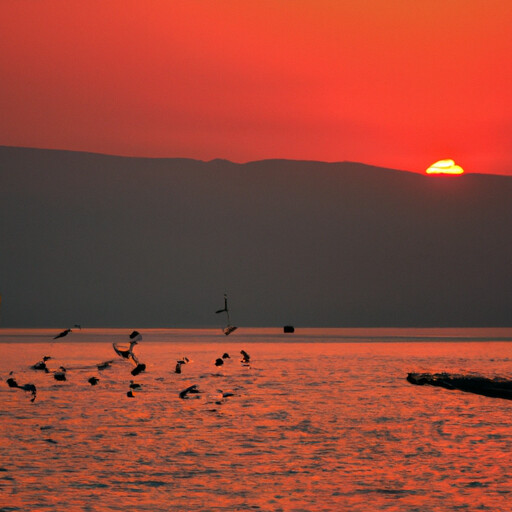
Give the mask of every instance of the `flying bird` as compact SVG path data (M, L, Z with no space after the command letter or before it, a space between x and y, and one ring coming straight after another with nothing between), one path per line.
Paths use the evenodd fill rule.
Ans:
M137 364L138 362L135 357L133 353L133 348L138 342L142 340L142 337L138 331L134 331L129 335L130 341L129 346L121 346L116 343L113 343L113 347L115 352L120 356L125 359L132 359Z
M218 392L219 393L218 398L215 402L218 405L220 405L226 401L225 399L229 397L234 396L234 393L230 392L225 392L219 389Z
M115 343L113 343L113 347L115 352L121 357L126 359L130 359L133 355L133 347L139 342L135 341L131 341L129 347L127 348L120 346Z
M144 363L140 363L138 359L135 355L133 351L134 346L142 339L142 335L137 331L133 331L129 336L130 340L129 346L121 346L116 343L113 343L113 347L115 352L122 358L130 360L135 364L135 368L131 372L132 375L135 376L146 370L146 366Z
M215 313L218 314L224 312L228 312L227 295L228 294L224 294L224 308L216 310Z
M73 330L69 329L66 329L53 338L54 339L55 339L67 336Z
M129 336L130 340L142 341L142 336L138 331L134 330Z
M187 394L196 394L200 393L200 391L197 386L198 385L192 385L187 388L179 393L179 398L184 399L188 398Z

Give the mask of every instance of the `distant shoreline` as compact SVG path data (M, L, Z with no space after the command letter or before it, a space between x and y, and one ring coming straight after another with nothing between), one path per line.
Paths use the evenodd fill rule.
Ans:
M236 334L226 337L219 328L137 328L143 336L145 342L171 342L176 339L198 342L202 341L230 343L249 342L278 342L305 343L316 341L321 343L396 342L506 342L512 341L512 327L474 328L300 328L296 328L295 334L285 334L282 327L267 327L263 328L239 327ZM57 334L58 329L50 328L0 328L0 343L25 342L41 343L106 342L105 337L125 337L131 328L86 328L72 332L68 337L54 340L53 336Z

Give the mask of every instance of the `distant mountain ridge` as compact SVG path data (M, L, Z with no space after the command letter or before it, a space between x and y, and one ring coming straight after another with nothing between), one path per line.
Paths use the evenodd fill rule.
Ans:
M331 163L272 159L240 164L218 159L207 162L189 159L121 157L68 151L0 147L0 292L3 298L0 326L68 326L78 322L88 326L188 327L216 325L219 321L214 314L225 291L229 292L233 323L243 326L295 325L300 326L507 326L512 324L512 176L469 174L456 177L435 177L349 162Z

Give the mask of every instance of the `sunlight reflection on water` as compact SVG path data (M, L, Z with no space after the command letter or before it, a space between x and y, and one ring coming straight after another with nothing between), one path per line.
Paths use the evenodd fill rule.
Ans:
M141 511L234 511L239 510L284 511L389 510L393 511L508 510L511 490L511 402L436 388L411 386L404 378L409 371L447 371L511 377L512 344L504 341L477 342L429 341L336 343L332 331L327 334L330 343L322 343L322 334L314 337L315 343L302 343L308 336L283 337L267 332L224 338L213 332L145 331L136 352L149 369L135 379L144 386L133 399L127 396L131 365L119 361L103 372L87 367L115 357L111 343L126 334L111 330L82 332L59 343L48 342L46 332L30 333L29 339L0 332L2 386L0 390L0 510ZM28 368L48 353L52 369L62 365L68 368L68 381L56 382L51 376ZM23 391L8 388L4 381L12 369L20 383L33 382L38 386L37 400L32 404ZM180 400L177 393L193 383L203 390L198 399ZM252 368L243 367L239 361L240 348L251 353ZM225 350L233 356L220 370L212 364ZM185 355L193 361L174 374L175 361ZM218 405L220 389L234 394ZM86 380L96 374L101 380L92 388Z

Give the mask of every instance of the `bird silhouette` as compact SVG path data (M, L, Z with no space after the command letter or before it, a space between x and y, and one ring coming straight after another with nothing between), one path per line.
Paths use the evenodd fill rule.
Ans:
M184 390L179 393L179 398L184 399L188 398L188 394L196 394L200 393L200 391L197 386L198 385L191 385Z
M11 376L6 380L6 381L9 387L12 388L17 388L27 392L30 392L32 395L31 402L35 402L37 390L35 385L33 384L29 384L19 385L14 377L12 377L13 373L12 370L9 375Z
M114 351L121 357L125 359L132 359L136 365L138 361L133 352L133 348L138 342L142 340L142 335L138 331L134 331L129 335L130 341L128 346L124 345L124 346L114 343L113 344Z
M179 374L183 373L181 369L182 365L188 364L190 362L189 358L185 356L182 359L178 360L175 368L175 373Z
M134 369L131 372L132 375L135 376L145 371L146 369L146 364L142 363L138 363Z
M234 393L230 392L223 392L225 391L218 389L220 390L217 390L219 394L216 399L215 402L218 406L219 405L223 404L226 400L226 398L234 396Z
M52 358L49 356L43 356L42 360L38 362L31 366L32 369L37 370L41 370L47 372L48 372L48 369L46 363L47 359L48 360Z
M120 356L125 359L129 359L134 357L133 352L133 348L137 343L138 345L138 341L134 340L135 341L131 341L128 347L123 346L119 346L117 343L113 343L113 347L115 352Z
M55 339L67 336L73 330L69 329L66 329L54 337L53 339Z
M61 366L59 369L60 370L55 371L53 375L55 380L60 381L65 381L67 380L66 375L66 370L65 368Z

